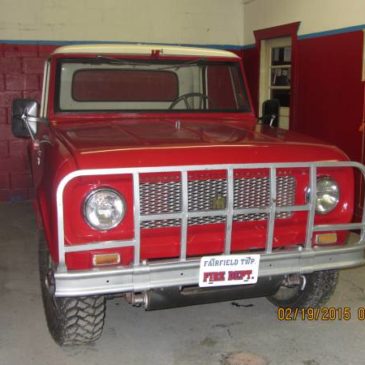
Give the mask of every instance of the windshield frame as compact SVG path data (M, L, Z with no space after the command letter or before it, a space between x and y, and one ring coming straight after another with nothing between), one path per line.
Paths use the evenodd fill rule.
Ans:
M52 114L61 116L73 114L74 115L85 115L90 114L95 115L100 114L104 115L121 114L142 114L144 115L149 114L153 115L160 114L217 114L226 113L233 114L252 113L251 100L246 84L241 63L239 58L217 57L199 57L193 56L173 57L175 56L154 57L123 55L86 55L76 55L58 54L53 56L53 81L54 79L53 91L50 95L50 106L52 106ZM217 64L222 65L226 64L236 69L238 73L238 81L245 103L245 107L232 109L134 109L104 109L100 108L86 109L61 109L59 105L60 95L60 72L63 62L72 63L99 64L108 64L109 61L112 64L136 64L140 65L147 64L157 64L161 65L161 70L169 70L189 66L194 64L198 65L207 63L209 65ZM166 63L166 67L162 66Z
M239 118L254 117L255 113L252 104L252 99L247 84L247 80L240 57L219 57L211 56L207 57L166 55L156 57L148 55L112 54L103 54L103 57L108 57L129 62L137 61L149 64L156 60L159 62L173 62L188 63L195 62L199 59L203 59L210 62L229 63L237 65L239 72L241 76L240 81L246 94L248 110L217 111L199 110L194 111L174 110L169 111L163 110L139 110L135 111L129 110L105 110L81 111L77 110L67 111L61 111L56 108L59 89L58 68L60 63L66 60L73 62L81 61L86 62L97 59L100 54L82 53L73 54L63 53L57 53L50 56L50 82L49 86L47 114L50 120L55 119L59 121L66 120L88 120L92 119L97 120L108 118L134 118L165 117L171 115L172 118L179 117L183 118L191 116L195 116L201 118L220 117Z

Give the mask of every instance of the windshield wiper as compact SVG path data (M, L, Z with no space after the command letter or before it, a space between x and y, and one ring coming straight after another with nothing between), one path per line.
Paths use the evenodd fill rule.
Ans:
M199 58L197 59L185 61L181 63L171 64L169 64L160 68L157 69L160 70L167 70L171 69L178 70L183 67L187 67L193 65L198 65L203 62L207 60L203 58Z
M108 56L98 55L93 59L88 59L84 63L97 64L101 64L105 63L114 65L139 66L139 65L143 66L147 66L154 65L153 59L152 62L143 60L139 61L140 60L134 60L122 59ZM172 69L177 70L183 67L186 67L204 62L207 59L201 58L197 58L199 59L190 60L182 62L176 63L169 63L165 65L160 65L162 66L154 69L160 71Z
M90 59L91 63L95 63L100 64L104 63L120 65L146 65L151 64L143 61L144 62L142 62L131 60L116 58L107 56L97 55L95 59L91 60Z

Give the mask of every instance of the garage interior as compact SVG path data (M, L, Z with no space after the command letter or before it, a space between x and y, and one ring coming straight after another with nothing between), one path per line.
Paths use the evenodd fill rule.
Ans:
M256 115L260 116L262 102L274 96L281 99L280 127L308 135L339 147L354 161L364 163L365 149L365 3L360 0L322 0L320 6L316 0L231 0L224 2L217 0L181 1L155 0L123 1L111 0L106 3L91 1L50 1L2 0L0 18L0 243L1 250L0 285L2 294L0 304L0 364L113 364L117 361L124 364L279 364L310 365L365 364L365 352L363 342L365 313L365 272L363 267L341 271L339 284L327 307L351 308L351 320L304 320L280 321L274 307L264 298L243 300L148 312L131 306L121 299L110 299L103 337L95 344L78 347L59 348L49 336L43 312L39 283L37 256L38 236L31 201L34 195L27 154L28 141L14 138L11 132L11 107L13 99L22 97L40 101L44 62L52 51L60 46L74 44L102 43L183 45L232 51L242 57L248 85ZM354 221L362 215L363 185L356 179ZM284 84L273 81L272 72L279 78L285 76ZM267 55L276 55L277 59L268 60ZM349 239L359 239L354 232Z

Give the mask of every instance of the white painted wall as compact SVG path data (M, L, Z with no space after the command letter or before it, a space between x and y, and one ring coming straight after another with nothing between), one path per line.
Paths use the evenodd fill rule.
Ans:
M243 9L242 0L102 0L0 0L0 40L40 40L63 41L109 41L132 42L186 44L194 44L243 45Z
M0 0L0 40L69 41L103 41L213 45L248 45L254 43L253 31L282 24L300 21L299 35L309 34L365 24L365 0L189 0L28 0Z
M247 45L254 43L254 38L253 31L283 24L302 21L297 35L302 35L331 30L360 25L365 25L365 0L243 0L244 14L243 30L244 36L244 44Z

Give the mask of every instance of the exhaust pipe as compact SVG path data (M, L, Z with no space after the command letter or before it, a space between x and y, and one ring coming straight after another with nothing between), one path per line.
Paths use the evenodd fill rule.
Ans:
M274 277L268 277L260 278L256 284L225 287L206 288L192 287L173 287L158 289L153 289L143 293L132 295L136 300L131 300L133 305L144 305L145 310L155 310L187 306L242 299L266 296L270 296L275 294L283 280L283 276L276 276Z

